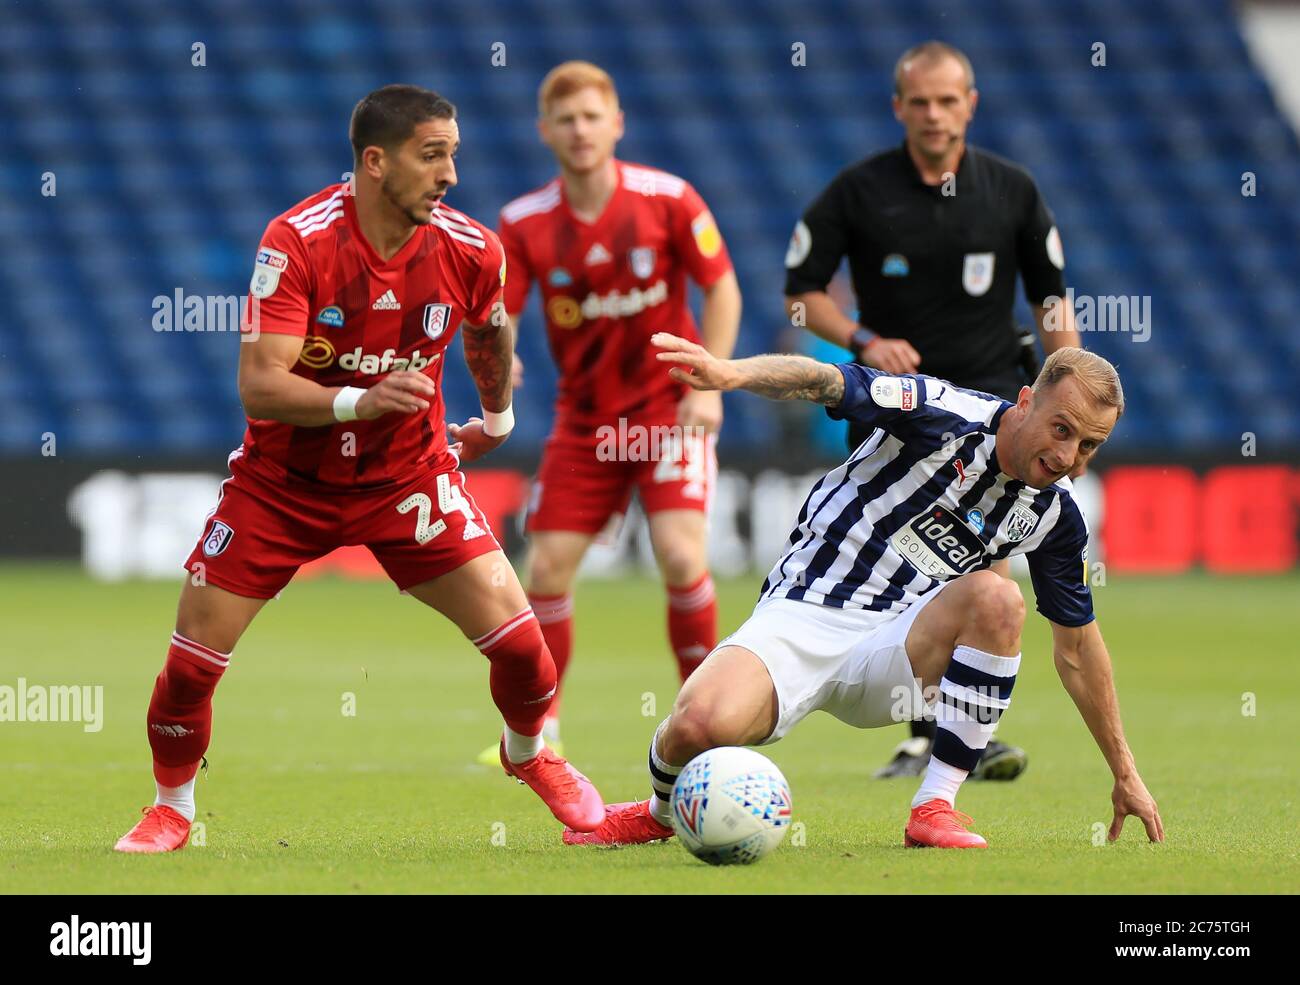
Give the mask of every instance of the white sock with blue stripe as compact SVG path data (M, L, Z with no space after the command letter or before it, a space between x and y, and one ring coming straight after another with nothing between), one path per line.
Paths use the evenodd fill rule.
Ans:
M1008 706L1021 659L1020 654L1008 657L991 654L966 645L955 647L951 662L940 683L940 696L935 708L937 730L929 766L912 803L914 807L933 799L941 799L955 806L956 794L962 783L978 763L980 755L994 733L999 718Z
M667 763L659 754L657 747L660 735L667 726L669 719L665 719L658 727L650 745L648 764L652 789L649 807L649 813L664 826L671 826L671 794L677 778L684 767Z

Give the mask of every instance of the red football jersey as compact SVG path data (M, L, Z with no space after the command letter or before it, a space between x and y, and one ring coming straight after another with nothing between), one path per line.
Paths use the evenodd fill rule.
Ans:
M732 268L727 250L711 213L697 192L685 180L655 169L616 161L620 179L603 212L593 224L579 220L569 208L560 177L510 203L500 212L500 236L507 260L506 310L516 316L523 308L533 281L540 282L550 347L559 370L558 423L586 428L645 413L665 413L680 400L687 387L668 378L668 367L655 359L649 337L661 331L698 341L698 332L687 302L686 275L707 288Z
M504 255L494 232L440 202L430 225L418 227L398 253L385 263L361 233L353 199L342 185L333 185L294 206L268 224L257 255L243 330L296 335L307 340L292 372L325 386L372 386L388 372L401 369L419 370L440 385L444 353L461 321L483 325L499 297L505 280ZM411 480L422 471L452 469L458 464L448 448L441 386L424 414L388 413L374 420L310 427L249 418L244 450L250 464L269 464L276 473L340 488Z

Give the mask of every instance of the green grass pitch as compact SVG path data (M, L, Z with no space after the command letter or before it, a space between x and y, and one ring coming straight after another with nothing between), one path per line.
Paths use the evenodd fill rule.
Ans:
M1300 720L1300 577L1112 579L1095 592L1101 623L1114 657L1125 725L1141 771L1161 807L1168 841L1153 847L1132 818L1118 844L1095 846L1093 825L1110 822L1110 774L1052 669L1047 625L1030 612L1023 667L1002 735L1030 751L1030 769L1013 784L967 784L958 803L992 844L988 852L914 851L900 846L913 781L872 781L870 774L904 735L900 728L862 732L817 714L768 750L792 784L798 836L756 866L718 869L694 861L675 843L609 850L565 848L558 826L529 791L473 760L500 728L487 691L487 663L449 624L386 584L316 580L290 586L250 627L215 698L214 740L196 792L206 843L163 857L122 856L109 849L153 796L143 716L172 629L177 583L92 584L70 566L0 565L0 685L104 685L104 728L92 734L76 723L0 723L0 888L19 893L426 892L1190 893L1293 892L1300 881L1296 842L1296 722ZM645 750L654 726L670 709L676 679L666 646L661 588L651 580L580 584L577 596L577 647L563 706L566 752L611 801L645 797ZM748 615L760 578L720 582L721 630L728 633ZM348 692L355 696L355 715L344 715Z

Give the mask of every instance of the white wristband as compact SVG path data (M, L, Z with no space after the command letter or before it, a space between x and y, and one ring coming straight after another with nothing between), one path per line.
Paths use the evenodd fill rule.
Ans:
M336 395L333 402L333 410L336 420L343 422L357 420L356 406L360 398L366 393L366 389L357 387L344 387Z
M514 417L511 405L504 410L498 413L483 410L483 432L490 437L501 437L507 435L514 427Z

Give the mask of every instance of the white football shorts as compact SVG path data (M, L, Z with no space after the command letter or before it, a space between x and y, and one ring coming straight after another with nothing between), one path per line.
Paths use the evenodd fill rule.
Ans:
M813 711L823 711L856 728L876 728L920 717L926 707L919 682L914 677L905 647L907 633L920 612L952 582L947 582L902 612L883 612L854 608L838 608L782 597L760 600L747 622L715 647L740 646L756 654L765 665L773 681L780 706L776 728L762 744L776 742Z

